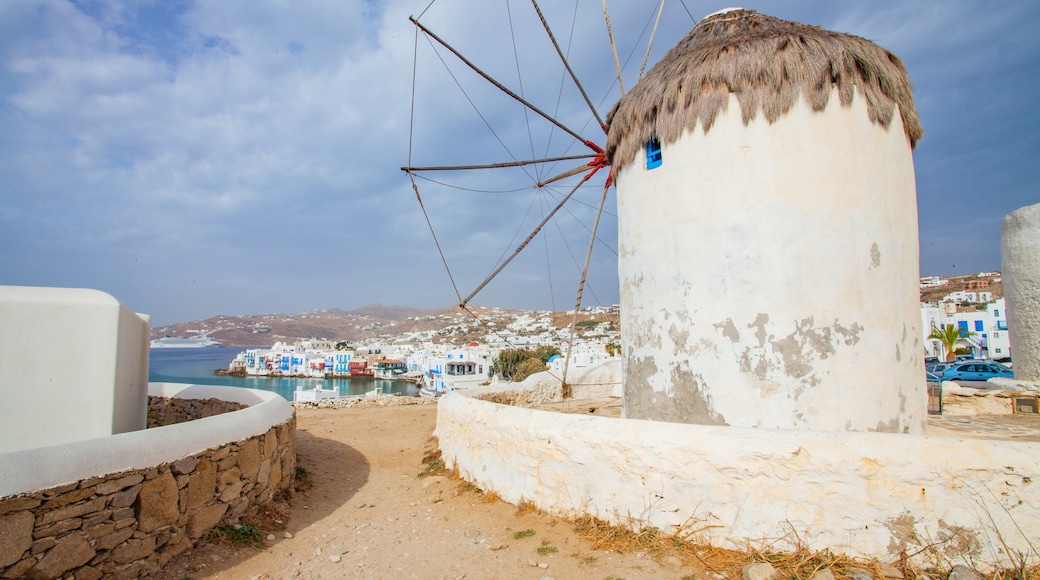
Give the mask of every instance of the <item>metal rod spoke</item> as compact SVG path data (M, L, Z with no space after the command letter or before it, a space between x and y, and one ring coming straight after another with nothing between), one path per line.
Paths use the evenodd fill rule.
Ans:
M466 58L454 48L420 23L413 17L408 17L411 22L425 33L450 51L465 64L482 77L496 87L548 121L595 151L597 149L592 142L582 137L576 132L561 123L512 91L487 74Z
M588 154L584 155L580 155L546 158L540 159L479 165L441 166L415 167L402 167L401 170L407 172L432 171L447 171L462 170L503 168L516 167L534 164L585 159L591 159L598 156L594 154Z
M564 205L578 190L584 182L584 180L575 186L541 222L521 244L517 248L512 255L508 258L500 265L468 296L460 302L460 307L465 307L467 303L471 300L489 283L527 246L546 224Z
M562 62L585 101L587 105L601 127L606 133L607 127L583 87L576 75L570 66L567 59L555 38L536 0L532 0L535 9L549 38L556 50Z

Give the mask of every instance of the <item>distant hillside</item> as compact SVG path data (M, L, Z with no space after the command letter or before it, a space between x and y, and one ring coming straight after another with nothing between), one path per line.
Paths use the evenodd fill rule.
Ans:
M958 291L979 292L990 292L995 299L1004 297L999 272L994 274L981 277L977 275L965 275L938 277L949 282L939 286L927 286L920 289L920 302L936 303L945 296Z
M520 318L533 314L526 311L514 311L482 307L469 307L480 319L456 307L434 310L373 304L351 311L338 309L314 310L296 314L268 314L233 316L221 315L204 320L174 324L152 329L152 339L167 335L185 337L208 335L228 347L259 346L270 346L279 341L287 342L307 338L322 338L337 341L355 342L378 338L394 339L412 333L436 333L435 340L458 342L478 339L486 334L488 327L502 328ZM615 310L614 313L593 315L583 312L578 321L593 320L618 322ZM553 316L555 325L561 327L571 324L572 314L559 313Z
M265 314L234 316L221 315L204 320L173 324L152 329L152 339L166 335L182 337L208 335L227 347L270 346L279 341L291 342L297 339L316 338L352 342L381 338L392 340L413 333L425 333L437 342L461 342L479 340L487 334L489 328L502 328L521 318L535 314L529 311L515 311L483 307L470 307L480 320L455 306L439 310L372 304L350 311L338 309L314 310L296 314ZM949 282L945 285L921 288L920 302L935 302L948 294L962 290L991 292L996 299L1004 296L998 273L990 276L967 275L944 277ZM620 322L616 306L607 313L591 314L583 310L577 321ZM574 313L554 313L552 325L562 329L571 323Z

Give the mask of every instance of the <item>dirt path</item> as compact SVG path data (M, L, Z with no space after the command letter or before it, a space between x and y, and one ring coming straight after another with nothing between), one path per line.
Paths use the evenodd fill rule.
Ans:
M517 516L517 507L501 501L485 502L486 498L445 476L420 477L424 452L432 448L431 438L436 422L436 405L335 409L299 409L297 443L300 466L306 470L312 487L296 494L286 518L287 527L259 549L206 544L169 562L159 577L172 580L211 578L226 579L339 578L519 579L566 578L679 578L696 573L675 559L659 562L638 553L619 554L593 549L573 533L573 524L538 513Z
M593 549L590 542L576 536L572 523L537 513L518 515L516 506L489 498L446 476L420 477L425 453L434 448L432 437L436 422L436 404L418 404L402 406L298 410L297 444L299 465L306 470L310 486L298 492L284 515L270 518L273 537L260 548L242 548L210 543L172 560L158 576L164 580L202 579L271 580L297 578L564 579L739 578L742 561L738 558L712 559L711 571L690 567L674 556L658 560L637 552L619 553ZM1040 416L930 417L929 432L933 436L991 438L1031 441L1040 440ZM555 411L610 416L620 414L616 400L603 399L544 406Z

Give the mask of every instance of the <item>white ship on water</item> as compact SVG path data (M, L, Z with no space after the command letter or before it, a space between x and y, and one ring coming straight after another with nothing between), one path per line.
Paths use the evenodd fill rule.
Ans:
M151 348L201 348L205 347L220 346L219 342L211 338L205 336L192 338L172 337L167 335L161 338L151 340L150 344Z

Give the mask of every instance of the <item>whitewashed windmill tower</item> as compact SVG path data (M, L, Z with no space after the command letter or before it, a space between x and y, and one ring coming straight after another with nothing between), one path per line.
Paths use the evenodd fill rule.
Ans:
M907 73L899 57L867 40L734 8L707 16L618 103L611 115L607 151L614 168L617 186L625 417L701 424L839 431L924 432L927 400L921 358L917 209L912 149L922 134Z

